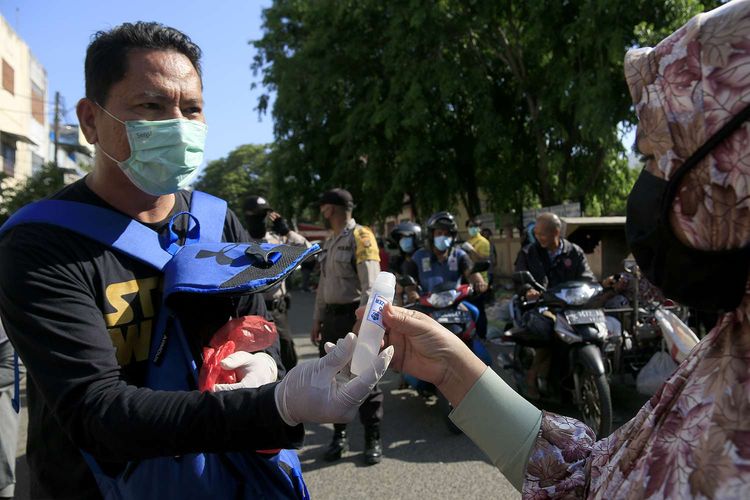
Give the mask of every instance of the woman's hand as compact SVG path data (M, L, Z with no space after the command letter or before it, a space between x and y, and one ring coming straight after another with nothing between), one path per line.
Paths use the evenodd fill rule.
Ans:
M413 310L387 305L384 309L383 323L386 327L385 344L394 346L394 354L391 365L395 370L407 373L420 379L434 384L454 406L458 404L484 371L486 367L459 338L428 316Z

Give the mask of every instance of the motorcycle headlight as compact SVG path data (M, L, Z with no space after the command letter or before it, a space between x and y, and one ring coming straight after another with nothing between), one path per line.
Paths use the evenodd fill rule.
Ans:
M444 308L449 306L453 304L456 299L460 294L457 290L448 290L443 292L435 293L430 295L427 300L433 307L438 308Z
M564 288L554 294L555 296L563 301L567 304L574 305L582 305L589 301L592 297L601 291L601 286L597 284L582 284L584 285L567 288Z

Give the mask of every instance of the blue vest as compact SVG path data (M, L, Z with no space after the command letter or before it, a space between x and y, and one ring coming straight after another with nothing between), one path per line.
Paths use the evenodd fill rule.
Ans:
M419 281L421 286L425 292L432 292L438 286L449 281L454 286L458 285L459 281L462 277L462 273L459 265L461 260L465 258L466 254L462 249L453 246L448 252L447 260L439 262L437 256L430 250L421 248L414 253L412 257L417 266L419 274Z
M60 200L44 200L22 207L0 229L0 235L19 224L43 223L60 226L108 246L161 271L164 278L163 298L151 345L145 386L155 390L188 391L197 389L198 370L177 314L170 308L168 298L177 293L220 295L262 293L280 282L309 256L319 252L317 244L309 248L269 244L221 242L227 206L223 200L197 191L192 194L190 212L177 213L169 223L169 236L164 240L152 229L128 217L108 209L83 203ZM277 453L262 453L248 450L239 452L215 453L190 453L177 457L167 456L130 461L122 472L112 475L104 472L94 457L82 451L104 497L111 500L234 498L244 499L265 498L309 498L296 452L282 449ZM191 218L183 245L174 228L175 221L181 216Z

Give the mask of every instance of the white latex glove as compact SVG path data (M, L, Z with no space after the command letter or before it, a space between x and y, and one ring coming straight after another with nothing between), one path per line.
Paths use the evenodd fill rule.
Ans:
M390 346L381 352L366 372L344 383L336 380L336 375L345 369L351 360L356 342L356 337L352 332L337 342L336 346L320 359L295 366L275 388L275 401L280 415L286 424L292 426L305 422L320 423L347 423L355 417L359 406L363 403L369 393L385 372L393 355L393 348Z
M473 246L469 242L465 242L461 244L461 247L464 251L469 252L474 252L475 250Z
M244 351L237 351L224 358L220 363L221 368L225 370L236 370L238 377L238 382L231 384L215 384L211 392L215 392L245 388L256 388L277 380L278 370L275 360L269 355L263 352L251 353Z

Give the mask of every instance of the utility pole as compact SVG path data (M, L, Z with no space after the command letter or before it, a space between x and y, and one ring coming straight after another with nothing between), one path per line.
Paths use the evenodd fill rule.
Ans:
M56 168L59 168L58 161L59 133L59 115L60 99L60 95L59 91L55 93L55 100L54 119L53 123L54 143L54 156L53 161Z

